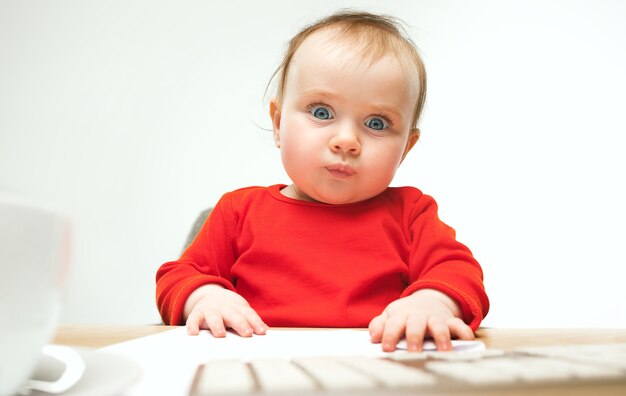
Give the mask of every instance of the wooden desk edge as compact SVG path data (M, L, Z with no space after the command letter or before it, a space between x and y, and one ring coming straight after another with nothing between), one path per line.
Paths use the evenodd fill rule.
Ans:
M98 348L142 337L160 333L169 330L177 328L177 326L153 325L104 325L82 324L63 324L58 327L55 335L52 341L55 344L83 347Z
M590 329L586 328L574 329L518 329L496 328L480 328L476 333L477 339L483 341L487 347L508 350L518 347L531 346L595 343L626 343L626 329ZM82 324L62 324L58 328L52 342L56 344L84 347L98 348L117 343L159 333L176 328L178 326L152 325L104 325Z

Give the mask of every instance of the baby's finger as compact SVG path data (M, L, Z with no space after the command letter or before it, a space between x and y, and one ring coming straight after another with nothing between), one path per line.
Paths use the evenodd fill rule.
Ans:
M255 334L260 335L264 334L267 330L268 326L267 326L253 308L248 308L242 311L248 323L251 327L254 333Z
M208 328L213 336L217 338L221 338L226 336L226 330L223 317L218 311L214 310L210 310L205 313L205 320Z
M377 316L370 321L368 328L372 343L379 343L381 342L385 324L385 320L387 319L387 315L384 313Z
M225 310L223 314L224 322L227 326L231 328L241 336L244 337L249 337L253 335L253 330L245 316L239 311L232 309L228 309L230 310Z
M408 351L418 352L422 350L423 342L427 328L427 323L426 319L422 316L417 314L412 314L407 317L405 335L406 333L406 342Z
M471 340L475 339L474 333L470 327L459 318L452 318L447 320L447 324L451 334L462 340Z
M386 352L391 352L395 350L397 344L400 339L404 335L406 326L406 316L399 315L389 317L385 323L384 328L382 339L382 350Z
M192 311L188 317L186 322L186 326L188 335L198 335L202 322L204 322L204 316L198 311Z
M447 325L445 320L439 317L430 317L428 320L428 330L434 341L439 351L448 351L452 350L450 331Z

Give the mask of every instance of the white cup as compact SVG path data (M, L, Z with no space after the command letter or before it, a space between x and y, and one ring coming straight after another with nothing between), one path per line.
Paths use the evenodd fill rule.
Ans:
M52 338L59 319L63 286L69 263L70 223L68 219L53 210L26 200L0 192L0 395L9 395L20 391L25 382L30 376L41 357L42 349Z

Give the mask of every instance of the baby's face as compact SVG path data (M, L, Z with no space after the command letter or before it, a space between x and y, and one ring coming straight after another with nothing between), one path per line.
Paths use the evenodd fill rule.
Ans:
M418 133L411 135L413 110L420 90L415 78L408 78L397 59L390 55L371 61L356 50L336 39L332 32L320 31L307 38L296 52L291 63L280 108L272 111L276 143L280 149L284 167L294 184L282 191L291 198L335 204L345 204L365 200L379 194L387 188L404 156L416 141Z

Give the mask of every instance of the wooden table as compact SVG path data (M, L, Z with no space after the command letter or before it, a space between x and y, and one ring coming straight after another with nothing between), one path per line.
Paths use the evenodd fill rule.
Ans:
M80 324L62 324L58 328L52 343L72 346L98 348L117 343L158 333L176 328L176 326L152 325L102 325Z
M530 346L568 344L599 343L626 342L626 329L498 329L480 328L477 333L477 338L483 341L487 347L508 350L518 347ZM63 324L58 329L53 342L58 344L98 348L116 343L162 332L176 328L175 326L152 325L97 325L75 324Z
M510 350L518 347L552 345L596 343L626 343L626 329L492 329L484 328L477 331L477 338L484 342L488 348ZM125 325L102 325L64 324L59 327L53 342L59 344L81 347L90 347L97 348L120 342L158 333L176 328L172 326L152 325L141 326ZM567 395L592 396L617 395L626 395L626 384L602 384L575 386L566 384L558 387L545 387L498 390L489 391L463 392L463 395Z

